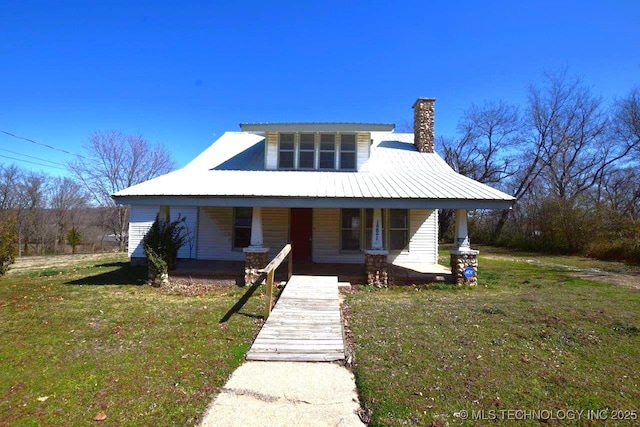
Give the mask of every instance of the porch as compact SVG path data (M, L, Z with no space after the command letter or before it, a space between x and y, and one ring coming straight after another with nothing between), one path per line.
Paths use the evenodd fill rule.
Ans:
M217 280L239 285L244 285L245 261L227 261L184 259L179 259L176 270L170 272L170 276L182 278L203 278ZM450 268L437 264L415 263L395 263L389 265L391 283L398 285L418 284L444 282L451 282L453 279ZM360 264L332 263L316 263L308 261L295 261L293 265L293 274L297 275L318 276L337 276L340 282L348 282L353 285L366 283L364 266ZM281 268L276 271L276 279L281 281L286 280L287 268Z

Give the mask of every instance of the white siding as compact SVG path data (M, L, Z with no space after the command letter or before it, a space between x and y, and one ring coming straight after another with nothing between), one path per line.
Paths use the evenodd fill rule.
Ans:
M410 229L409 230L409 251L389 253L389 262L398 261L396 262L437 263L438 235L437 210L418 209L414 209L409 212Z
M270 249L269 254L269 259L272 259L289 241L289 208L262 208L263 236L264 245Z
M368 160L370 152L370 140L371 138L370 133L357 133L357 152L356 169L359 170L364 164Z
M201 207L198 216L198 228L197 251L198 259L240 261L244 260L244 252L232 249L232 236L233 208L229 207Z
M128 244L128 257L138 257L142 258L146 257L142 242L147 232L154 222L159 211L159 206L147 206L131 205L130 210L129 235Z
M180 216L185 218L185 224L188 234L186 242L178 251L178 258L196 258L197 238L197 230L198 218L197 220L198 211L197 207L174 207L170 207L170 221L175 221Z
M312 253L313 262L324 263L364 263L364 257L363 253L340 253L340 209L320 208L322 209L314 209L313 218Z
M267 134L265 148L266 149L265 156L265 169L269 170L273 170L277 169L278 147L278 137L276 132L268 132Z

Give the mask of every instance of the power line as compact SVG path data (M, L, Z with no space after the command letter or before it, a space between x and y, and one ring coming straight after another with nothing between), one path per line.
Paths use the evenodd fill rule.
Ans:
M84 159L86 159L85 157L79 154L75 153L56 147L46 144L35 141L31 139L16 135L12 133L2 130L0 132L14 138L30 142L31 143L45 147L53 150L62 152L71 155Z
M0 148L1 151L5 151L14 154L26 157L37 160L43 162L49 163L55 165L66 167L64 164L36 157L17 152L11 150Z
M66 168L55 166L45 164L31 161L7 156L0 154L0 157L9 159L21 162L28 163L45 167L63 170L67 170Z

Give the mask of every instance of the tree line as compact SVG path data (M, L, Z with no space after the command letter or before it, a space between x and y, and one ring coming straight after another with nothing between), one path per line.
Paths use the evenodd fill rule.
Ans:
M174 161L164 146L149 143L139 135L126 135L117 131L94 132L83 146L85 154L67 162L69 176L55 177L44 173L27 170L14 165L0 165L0 236L2 241L0 252L13 250L15 255L63 253L67 244L75 246L82 242L101 249L114 246L120 250L126 249L128 229L128 207L116 205L110 195L120 190L168 172L174 168Z
M580 253L606 259L622 259L640 264L640 89L636 87L620 98L608 101L597 95L580 79L563 71L558 73L546 73L542 84L529 86L526 105L514 105L502 100L492 100L480 105L471 105L460 117L457 137L441 137L438 142L448 164L459 173L502 190L519 200L510 211L475 211L469 225L477 242L497 244L521 249L565 253ZM441 216L441 236L448 236L452 231L452 212L444 211Z

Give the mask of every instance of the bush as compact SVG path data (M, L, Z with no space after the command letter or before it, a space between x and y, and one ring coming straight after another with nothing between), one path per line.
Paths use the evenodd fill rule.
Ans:
M590 257L602 260L615 261L626 261L627 263L640 265L640 241L637 239L617 239L619 240L599 241L591 244L585 254Z
M183 246L187 238L187 234L185 224L187 218L180 216L173 222L168 222L160 221L157 215L155 220L144 239L144 246L148 259L150 254L147 248L152 250L154 254L161 258L167 265L167 270L173 270L176 266L178 250Z
M15 258L17 254L17 249L15 245L18 236L17 229L17 220L15 215L3 215L0 219L0 276L5 274L8 271L9 265L15 262Z
M82 237L80 232L74 227L72 227L68 232L66 236L67 242L68 244L72 246L72 253L75 254L77 246L81 244L82 242Z

